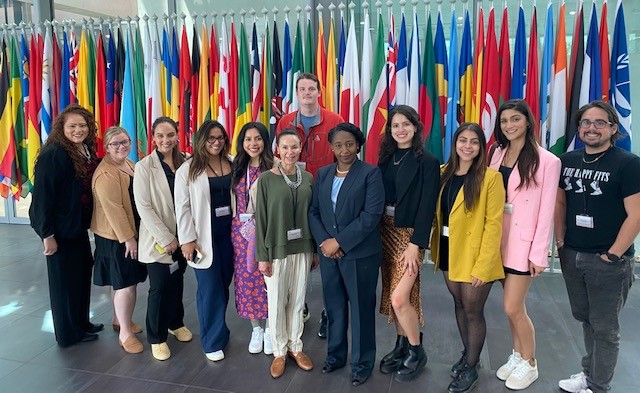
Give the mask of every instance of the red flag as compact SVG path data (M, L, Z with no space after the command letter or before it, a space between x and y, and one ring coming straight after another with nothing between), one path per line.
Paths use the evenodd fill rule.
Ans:
M529 38L529 54L527 68L525 95L525 100L529 105L535 119L534 129L537 141L540 140L539 130L540 112L539 72L537 22L537 8L534 3L532 19Z
M191 90L191 73L192 73L190 61L189 47L186 29L183 25L181 40L179 66L179 83L180 89L179 110L178 133L180 150L187 151L187 136L189 132L190 125L189 120L189 110Z
M104 157L103 136L106 129L107 106L106 99L106 67L102 33L99 31L97 40L96 59L95 102L95 106L94 110L98 131L97 151L98 157Z
M503 12L500 37L499 50L498 54L500 63L500 99L499 103L500 105L509 99L511 88L511 73L509 37L508 20L508 15L506 3Z
M191 67L190 97L189 114L188 112L190 126L187 135L187 150L190 154L192 150L192 136L199 127L197 114L198 110L198 99L199 79L200 57L200 50L197 29L196 31L195 24L193 28L192 48ZM206 40L209 38L205 35L202 39Z
M494 142L495 138L493 134L497 113L500 91L500 74L494 70L498 70L500 66L499 62L498 51L495 29L495 11L492 6L489 15L485 52L483 68L483 88L485 94L482 100L482 104L480 116L480 123L483 129L489 146Z
M59 93L61 74L61 54L58 42L57 34L53 30L52 35L52 66L50 86L51 117L51 119L55 119L59 112Z
M484 33L484 13L481 7L478 9L477 24L477 29L478 27L473 65L473 86L471 119L466 119L466 121L480 122L480 114L482 107L482 101L484 100L486 88L485 83L486 79L483 79L484 49L485 42Z
M230 58L229 65L230 63L229 76L229 100L228 121L230 126L227 132L231 140L233 140L233 135L235 127L236 118L236 114L238 106L238 73L239 69L238 48L234 22L231 23L230 46Z
M217 119L218 115L218 98L219 76L219 58L218 43L214 25L211 26L211 30L209 50L210 50L209 57L209 89L210 97L211 119Z
M609 95L610 85L609 83L610 79L610 55L608 35L607 12L607 0L604 0L602 7L600 31L599 32L599 39L601 55L602 91L602 100L606 102L610 101Z

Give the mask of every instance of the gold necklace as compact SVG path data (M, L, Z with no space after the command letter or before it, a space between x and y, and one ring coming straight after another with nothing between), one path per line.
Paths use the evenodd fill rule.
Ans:
M408 154L410 151L409 149L397 162L395 158L395 154L394 152L393 160L393 164L394 166L398 166L404 159Z
M600 159L609 149L607 149L598 156L592 160L590 161L585 160L585 153L583 153L582 158L583 163L590 164L594 163Z

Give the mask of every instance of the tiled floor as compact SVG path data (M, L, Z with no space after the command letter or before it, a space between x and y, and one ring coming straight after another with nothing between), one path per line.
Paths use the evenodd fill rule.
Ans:
M353 390L359 392L444 392L450 380L449 367L457 360L461 346L454 320L452 300L439 274L434 275L428 264L423 271L422 293L426 319L425 344L429 358L427 369L419 379L411 383L401 384L376 371L366 384L358 388L351 388L349 367L324 376L320 371L326 348L325 342L316 337L317 317L322 306L319 274L313 272L308 300L313 316L303 337L306 352L317 365L312 372L299 371L290 360L283 378L272 380L268 370L272 358L261 354L251 356L246 349L250 332L250 324L236 315L233 301L228 308L228 323L232 333L225 360L215 363L207 361L201 351L197 335L191 343L179 343L170 337L171 359L163 363L152 359L144 332L145 353L129 356L117 345L117 335L109 328L102 332L98 341L62 349L55 344L51 325L45 263L40 243L30 227L0 225L0 393L54 392L177 392L201 393L208 392L340 392ZM571 316L562 276L548 273L533 282L527 306L536 327L540 377L527 392L559 392L556 381L578 371L582 348L580 327ZM495 284L486 307L488 330L479 385L473 392L508 392L493 373L506 358L511 348L507 322L501 308L502 289ZM635 285L622 315L622 341L619 362L613 384L612 392L640 392L640 292ZM93 321L110 326L112 312L107 289L94 286L92 293ZM187 270L184 300L186 311L186 323L196 335L198 328L194 297L195 280L192 272ZM393 329L381 315L377 320L378 342L378 359L391 349L395 339ZM135 320L144 325L148 282L139 286Z

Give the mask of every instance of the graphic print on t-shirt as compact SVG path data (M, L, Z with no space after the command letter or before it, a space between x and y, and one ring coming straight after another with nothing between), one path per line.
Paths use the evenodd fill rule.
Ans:
M610 177L610 172L600 171L592 169L584 169L580 168L564 167L562 175L564 184L564 191L572 191L577 194L587 192L591 195L595 196L604 194L602 193L600 182L608 183Z

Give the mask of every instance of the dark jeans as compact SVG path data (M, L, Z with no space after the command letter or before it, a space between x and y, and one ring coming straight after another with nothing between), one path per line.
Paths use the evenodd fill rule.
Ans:
M619 323L618 316L625 302L632 283L632 269L629 256L616 263L608 263L602 260L598 254L586 253L563 247L559 252L562 270L567 290L573 316L583 324L583 331L586 354L582 359L583 372L587 375L587 381L590 389L596 392L604 392L610 390L610 383L613 377L619 351Z
M174 330L183 326L184 309L182 300L183 296L183 280L187 263L185 259L181 254L178 259L179 267L175 272L170 273L170 264L160 263L159 262L147 264L147 268L150 285L148 299L147 315L146 319L147 337L150 344L159 344L167 341L168 329Z

